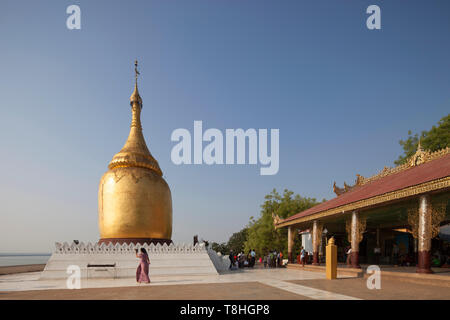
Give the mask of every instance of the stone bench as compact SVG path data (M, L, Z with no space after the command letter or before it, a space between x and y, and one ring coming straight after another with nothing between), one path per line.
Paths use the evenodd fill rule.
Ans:
M113 268L114 272L114 276L113 277L115 280L116 276L116 263L112 264L87 264L87 280L89 277L89 272L90 268L104 268L102 269L97 269L94 271L107 271L109 267L110 268Z

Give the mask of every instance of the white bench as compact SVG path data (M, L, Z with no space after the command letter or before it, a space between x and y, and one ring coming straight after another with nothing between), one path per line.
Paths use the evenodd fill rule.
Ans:
M107 271L111 268L113 268L114 274L113 278L116 279L116 263L112 264L87 264L87 280L89 277L89 270L93 270L90 268L98 268L100 269L95 269L95 271Z

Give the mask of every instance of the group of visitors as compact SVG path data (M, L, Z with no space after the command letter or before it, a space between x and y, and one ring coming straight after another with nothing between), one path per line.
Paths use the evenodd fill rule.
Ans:
M401 251L398 243L394 242L392 246L391 256L391 262L394 266L398 266L407 267L412 266L416 264L417 257L414 253ZM435 250L431 256L431 266L434 267L450 268L450 247L439 250ZM377 246L374 249L375 264L380 264L381 248ZM347 264L351 264L351 248L348 246L345 250L347 257Z
M402 253L397 243L394 242L392 252L392 261L395 266L411 266L415 264L415 260L414 254L405 252ZM431 267L435 267L450 268L450 247L446 248L441 248L434 251L431 256Z
M247 267L252 268L255 266L256 258L256 254L254 249L251 249L246 256L243 251L236 255L235 255L231 249L229 257L230 263L229 269L235 269Z
M270 268L275 268L280 267L282 266L283 256L282 252L277 252L276 250L272 250L268 252L270 253L265 254L263 259L264 267L265 268L269 267Z

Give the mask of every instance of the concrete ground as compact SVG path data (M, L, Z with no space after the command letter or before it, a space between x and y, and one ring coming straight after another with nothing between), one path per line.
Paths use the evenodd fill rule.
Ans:
M31 272L36 272L44 270L45 266L45 264L33 264L29 265L9 266L0 266L0 275L13 274Z
M0 299L21 299L32 300L37 299L44 300L49 299L64 300L68 299L87 300L93 300L97 299L104 300L128 299L135 300L244 300L248 299L263 300L269 299L272 300L311 300L311 298L292 293L256 282L243 282L241 283L218 283L202 284L180 285L163 285L157 286L147 285L143 285L139 287L132 287L98 288L74 290L60 289L53 290L31 291L0 292Z
M324 300L385 299L450 299L450 289L433 286L421 285L390 280L382 281L382 290L369 290L366 286L366 280L359 278L340 277L336 280L326 280L323 273L280 268L282 269L248 269L235 271L215 276L189 276L151 277L152 284L136 284L135 279L81 279L81 289L75 290L66 289L66 280L39 280L39 272L4 275L0 276L0 299L79 299L83 300L102 299L167 299L182 300L239 299L272 300L280 299L287 300L298 299L303 300L307 299Z
M366 283L368 279L358 278L342 278L334 280L319 279L305 280L298 280L288 281L296 284L338 294L349 295L366 300L450 300L450 288L428 285L418 284L395 280L385 280L381 279L381 289L368 289Z

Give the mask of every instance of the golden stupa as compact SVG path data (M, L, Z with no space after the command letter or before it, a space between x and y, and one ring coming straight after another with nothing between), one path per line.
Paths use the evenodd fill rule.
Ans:
M142 108L142 100L138 91L137 81L138 73L136 60L135 65L135 87L130 99L132 114L131 129L127 140L120 152L116 154L108 165L109 169L100 180L98 198L98 212L100 236L100 242L127 243L170 243L172 232L172 204L170 187L162 177L162 172L158 163L148 150L142 131L140 116Z

